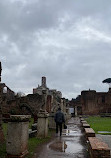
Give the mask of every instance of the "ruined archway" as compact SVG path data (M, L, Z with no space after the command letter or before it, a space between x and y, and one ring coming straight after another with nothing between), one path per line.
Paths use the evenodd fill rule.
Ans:
M24 115L25 114L30 114L32 116L36 115L34 114L34 110L31 106L26 103L23 103L19 105L20 108Z

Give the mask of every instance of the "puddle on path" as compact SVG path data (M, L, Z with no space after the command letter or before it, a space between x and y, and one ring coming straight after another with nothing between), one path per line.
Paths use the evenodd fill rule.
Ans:
M63 130L63 136L77 136L75 137L80 136L81 136L81 132L79 128L76 126L78 125L72 126L69 125L68 128L69 129Z
M111 132L109 131L99 131L97 132L102 134L103 133L107 133L111 134Z
M55 151L63 152L67 154L74 154L81 153L84 148L82 144L81 146L80 139L82 135L80 128L79 129L77 125L68 125L68 129L64 130L63 129L63 134L61 138L58 137L53 143L49 145L49 148Z
M63 136L77 136L75 137L80 136L81 136L81 132L80 131L70 130L67 130L63 131Z
M60 140L62 141L57 141L51 144L49 147L50 148L53 150L61 152L64 152L68 154L73 154L81 152L82 149L83 151L83 146L79 143L76 142L74 145L74 141L64 141Z

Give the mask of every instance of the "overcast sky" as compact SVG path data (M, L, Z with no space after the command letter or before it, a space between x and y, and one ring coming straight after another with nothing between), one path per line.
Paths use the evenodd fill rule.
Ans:
M47 86L51 89L56 89L62 91L63 97L70 98L68 99L74 98L81 93L82 90L88 90L89 88L98 91L108 91L108 85L102 83L103 80L111 76L111 6L111 0L0 0L0 59L2 62L2 81L14 91L16 92L21 91L27 94L32 93L32 89L36 87L41 84L41 77L46 75L47 79Z

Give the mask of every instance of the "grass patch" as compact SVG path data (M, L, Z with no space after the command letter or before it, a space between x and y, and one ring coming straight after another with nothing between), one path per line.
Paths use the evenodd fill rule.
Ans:
M107 131L111 132L111 118L103 117L98 117L100 116L96 117L90 117L86 118L86 120L90 125L91 129L92 127L93 129L97 135L98 131ZM108 134L109 135L110 134L111 136L111 133L100 133L103 134Z
M3 132L6 139L7 132L8 124L9 123L4 123L2 124L3 130Z
M33 155L38 145L39 145L50 140L53 134L54 132L55 134L55 130L51 129L50 129L48 133L48 137L46 138L39 138L33 137L35 138L30 138L28 141L28 148L29 154L25 157L27 158L31 158Z
M0 158L5 158L6 154L6 143L5 142L2 144L0 144Z
M25 157L27 158L31 158L33 155L35 150L38 145L48 141L49 139L49 137L45 138L37 138L33 137L35 138L30 138L28 142L28 148L29 154Z

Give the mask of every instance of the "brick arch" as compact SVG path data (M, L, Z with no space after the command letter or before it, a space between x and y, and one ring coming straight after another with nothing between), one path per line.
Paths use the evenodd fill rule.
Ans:
M24 107L26 111L27 110L32 116L36 115L34 113L34 109L29 105L27 103L23 103L19 105L20 109L22 110Z

